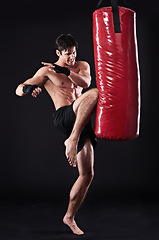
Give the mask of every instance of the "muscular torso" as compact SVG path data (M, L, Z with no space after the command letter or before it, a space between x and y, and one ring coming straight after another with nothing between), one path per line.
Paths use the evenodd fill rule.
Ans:
M53 71L49 71L47 80L46 81L44 84L44 86L51 98L55 106L56 110L59 108L63 106L69 105L81 95L82 93L83 88L80 87L75 85L68 77L63 74L58 74ZM73 67L69 68L70 70L75 72L78 73L79 71L79 64L77 61L76 63Z

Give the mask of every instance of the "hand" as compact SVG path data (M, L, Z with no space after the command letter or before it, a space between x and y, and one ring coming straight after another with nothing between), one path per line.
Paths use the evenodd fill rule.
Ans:
M36 85L33 85L27 84L23 86L23 92L26 94L30 94L34 97L36 97L41 93L42 89Z
M60 65L54 64L53 65L54 69L53 70L57 73L66 74L64 75L69 76L70 74L70 70L68 68L59 66Z
M49 71L54 71L53 67L54 69L54 67L52 63L41 62L41 64L42 64L49 67Z
M34 89L31 95L35 98L42 92L42 89L38 87Z
M49 71L53 71L57 73L65 74L67 76L71 75L70 74L70 70L68 68L59 66L60 65L50 63L42 62L42 64L49 67Z
M42 62L40 63L46 66L50 67L49 70L53 71L53 64L51 63Z

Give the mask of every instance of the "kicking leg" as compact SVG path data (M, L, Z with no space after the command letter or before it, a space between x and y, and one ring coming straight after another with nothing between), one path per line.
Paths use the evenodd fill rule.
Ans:
M74 184L70 192L70 198L68 208L66 213L63 219L63 222L70 227L74 234L81 235L85 234L84 233L77 225L74 219L76 213L82 203L90 185L93 178L94 172L93 168L94 166L94 152L91 140L88 139L85 144L83 148L77 155L77 163L79 172L79 176L75 183Z
M97 103L99 94L97 89L96 88L88 91L81 96L74 102L73 107L73 111L74 111L76 115L76 119L73 127L72 132L69 138L65 141L66 151L66 156L71 166L76 166L77 154L77 146L81 132L86 124L90 119L95 107Z

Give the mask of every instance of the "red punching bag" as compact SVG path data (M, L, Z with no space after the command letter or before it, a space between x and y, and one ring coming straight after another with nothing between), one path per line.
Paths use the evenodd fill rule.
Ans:
M95 125L95 133L98 138L109 140L128 140L136 138L139 134L140 110L140 81L138 61L138 57L136 35L136 13L128 8L118 7L117 2L112 0L112 7L106 7L98 9L93 13L93 34L94 52L96 76L97 87L99 91L99 100L97 106Z

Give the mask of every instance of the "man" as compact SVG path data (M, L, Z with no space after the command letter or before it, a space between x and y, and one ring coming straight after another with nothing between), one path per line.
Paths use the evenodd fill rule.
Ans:
M54 114L54 125L65 134L66 140L64 143L66 147L65 153L69 163L71 166L76 167L76 162L78 167L79 175L70 192L70 198L68 208L63 220L64 223L70 227L74 234L81 235L85 233L80 229L79 229L74 219L75 215L81 204L86 194L93 177L94 172L93 168L94 162L94 156L95 136L91 126L90 119L98 100L98 89L92 89L82 94L83 88L88 88L91 82L90 67L88 63L84 61L76 61L76 59L78 44L74 38L69 34L62 34L57 38L55 47L58 60L54 64L42 63L46 66L40 68L35 74L34 76L18 86L15 93L19 96L23 96L30 93L33 97L37 97L41 92L41 86L43 85L50 96L54 104L56 110Z

